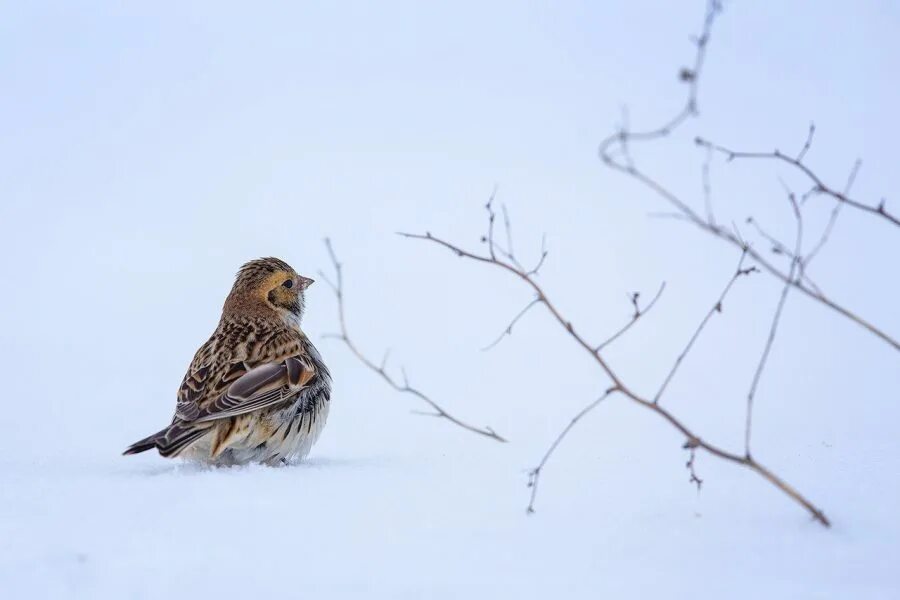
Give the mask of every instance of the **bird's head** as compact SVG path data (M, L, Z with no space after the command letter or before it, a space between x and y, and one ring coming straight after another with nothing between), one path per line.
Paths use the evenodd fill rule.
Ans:
M225 303L224 312L231 314L276 314L287 322L299 325L305 308L305 290L315 281L297 273L292 267L282 260L270 257L253 260L243 265L238 272L234 285Z

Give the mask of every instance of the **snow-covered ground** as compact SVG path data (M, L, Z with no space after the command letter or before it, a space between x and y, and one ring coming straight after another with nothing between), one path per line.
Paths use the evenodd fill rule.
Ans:
M441 250L397 238L395 230L430 231L478 248L484 201L496 182L514 217L516 250L535 258L544 232L551 250L540 281L581 331L599 342L629 319L628 291L667 289L654 310L606 355L633 388L651 395L735 268L735 252L674 221L646 216L664 208L654 196L601 168L595 146L628 106L631 125L656 124L675 109L684 91L674 75L692 57L687 35L698 30L703 5L651 2L523 4L323 3L243 10L216 4L117 6L25 3L4 7L0 25L0 274L0 354L4 387L0 419L0 598L180 598L282 595L286 598L900 598L900 361L895 350L815 303L792 295L755 403L754 456L823 508L834 524L829 531L750 471L698 454L702 491L689 484L683 438L650 412L613 397L582 421L546 466L534 515L527 516L527 472L571 416L610 384L541 311L530 312L493 351L480 351L531 298L520 283ZM702 207L700 167L705 155L691 144L695 134L747 149L800 148L810 119L819 125L809 162L838 188L858 156L865 160L853 192L865 201L885 197L895 209L900 14L893 3L729 3L714 33L701 90L701 116L674 138L635 153L641 164ZM328 235L345 265L348 325L355 341L377 361L391 347L390 366L465 421L491 426L511 441L503 445L418 414L415 399L397 395L326 334L337 329L335 301L325 284L310 288L305 327L334 372L335 392L329 425L306 463L284 468L200 469L151 456L121 457L122 448L166 423L186 364L214 327L236 268L247 259L275 254L310 276L331 267L321 239ZM742 448L745 398L781 287L763 275L739 281L666 392L663 402L706 438L731 449ZM900 335L897 228L846 210L809 274L834 297L895 336ZM777 236L794 232L779 179L803 192L802 179L770 164L714 161L710 172L718 219L740 225L751 212ZM831 206L814 197L807 202L809 240L822 230Z
M676 437L625 407L606 406L591 420L546 472L536 514L527 517L524 467L533 462L537 437L529 439L524 431L503 427L515 442L505 446L467 438L435 421L412 418L373 382L372 402L338 396L331 426L314 455L305 465L276 469L260 467L211 470L172 464L147 454L126 461L110 446L106 457L71 453L51 459L7 457L2 461L0 581L8 598L143 598L285 594L289 597L566 597L891 598L897 594L898 525L894 515L896 491L884 487L896 474L897 443L841 443L808 433L783 446L794 454L764 453L827 509L836 524L827 532L754 476L700 458L700 471L707 483L699 495L687 484ZM666 449L652 452L640 447L655 435ZM623 429L639 439L621 439Z

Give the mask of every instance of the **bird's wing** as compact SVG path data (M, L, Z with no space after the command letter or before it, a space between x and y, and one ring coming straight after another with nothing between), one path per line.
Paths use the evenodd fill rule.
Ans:
M238 359L222 359L223 355L214 348L208 349L204 347L199 350L179 390L175 417L183 421L200 423L240 415L282 402L294 396L316 376L316 370L302 344L294 342L279 347L267 357L260 360Z
M228 386L225 392L200 409L194 422L211 421L235 416L258 410L284 401L294 396L315 377L316 372L305 356L295 355L278 362L265 363L247 371Z

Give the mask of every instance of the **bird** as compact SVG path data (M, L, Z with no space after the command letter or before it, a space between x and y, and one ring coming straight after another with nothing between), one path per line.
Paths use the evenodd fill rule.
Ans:
M197 351L178 390L174 417L167 427L129 446L122 454L131 455L155 449L165 458L180 457L189 461L216 466L231 466L257 463L273 466L287 464L304 459L322 431L329 412L332 384L330 373L317 349L299 327L305 310L305 291L315 280L300 275L283 260L270 257L252 260L241 267L223 306L221 318L213 334Z

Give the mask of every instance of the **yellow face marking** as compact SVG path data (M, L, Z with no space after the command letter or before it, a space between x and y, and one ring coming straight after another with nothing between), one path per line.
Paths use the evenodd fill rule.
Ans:
M290 302L294 294L294 288L289 289L282 286L282 284L289 279L295 280L296 286L296 278L294 274L283 271L278 271L267 276L261 283L257 292L260 298L264 300L268 299L269 293L274 292L276 302L280 304L286 304Z

